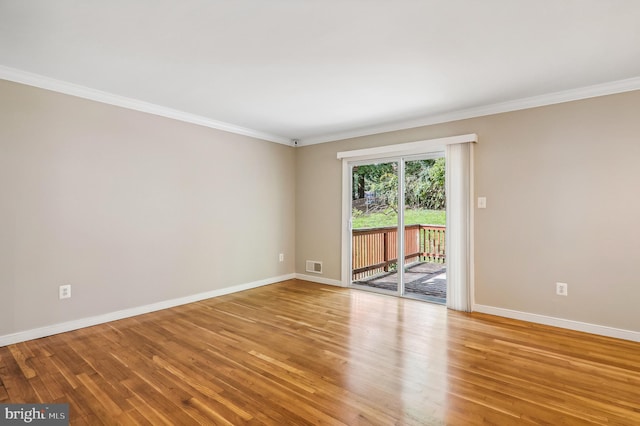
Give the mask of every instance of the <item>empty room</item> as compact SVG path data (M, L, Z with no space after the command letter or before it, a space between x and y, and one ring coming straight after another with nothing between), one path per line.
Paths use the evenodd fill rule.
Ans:
M0 425L111 425L635 425L640 424L640 196L640 1L558 0L242 1L211 0L107 2L0 0Z

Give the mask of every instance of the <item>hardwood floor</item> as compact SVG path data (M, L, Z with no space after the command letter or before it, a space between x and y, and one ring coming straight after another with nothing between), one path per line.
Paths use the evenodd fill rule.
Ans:
M6 347L0 348L0 403L42 402L70 404L71 424L234 424L296 425L314 424L437 425L601 424L640 425L640 344L478 314L462 314L423 302L293 280L235 294Z

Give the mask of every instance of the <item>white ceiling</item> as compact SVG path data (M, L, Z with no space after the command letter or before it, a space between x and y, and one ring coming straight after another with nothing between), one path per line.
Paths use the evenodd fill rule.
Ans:
M25 72L180 111L249 134L253 132L280 143L294 138L313 143L388 129L405 128L450 113L625 79L640 80L640 0L353 0L55 0L0 0L0 78Z

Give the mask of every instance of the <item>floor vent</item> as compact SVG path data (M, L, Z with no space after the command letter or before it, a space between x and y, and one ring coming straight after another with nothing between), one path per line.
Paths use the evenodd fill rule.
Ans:
M318 261L313 261L307 260L306 263L306 271L309 272L322 274L322 262Z

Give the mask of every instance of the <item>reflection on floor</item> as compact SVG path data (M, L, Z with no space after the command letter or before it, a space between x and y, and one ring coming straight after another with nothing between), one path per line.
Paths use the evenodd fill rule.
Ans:
M414 297L442 304L446 303L446 265L441 263L420 262L407 266L404 274L405 278L405 295ZM395 291L397 289L398 277L397 271L360 280L353 282L356 284L376 288Z

